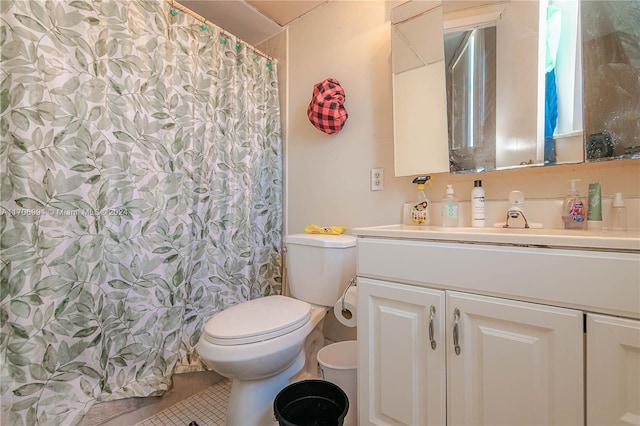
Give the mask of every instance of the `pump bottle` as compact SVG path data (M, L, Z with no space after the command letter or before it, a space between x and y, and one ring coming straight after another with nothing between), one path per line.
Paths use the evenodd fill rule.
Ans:
M430 217L429 212L430 202L424 191L425 187L425 183L430 182L430 176L418 176L411 182L417 184L418 192L416 203L414 205L411 210L411 219L414 224L419 225L428 225L430 222Z
M564 200L562 214L562 219L565 229L585 230L587 225L586 208L584 200L576 189L576 182L581 180L579 179L570 179L571 186L570 193Z
M452 227L458 226L458 220L459 216L458 211L458 199L454 193L453 185L448 183L446 193L441 201L442 211L442 226L447 227Z
M611 215L611 229L614 231L625 231L627 226L627 215L622 194L618 192L615 195L612 206Z

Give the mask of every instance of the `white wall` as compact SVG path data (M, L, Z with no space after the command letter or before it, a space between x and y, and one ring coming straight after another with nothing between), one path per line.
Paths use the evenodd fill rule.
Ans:
M410 178L393 178L393 141L389 10L402 2L378 1L351 1L333 0L291 24L288 31L287 72L287 114L286 161L287 233L303 232L304 226L311 223L352 227L400 223L403 202L413 200L415 190ZM601 181L603 197L612 197L615 192L622 192L626 199L640 197L640 159L601 163L551 166L463 175L435 174L433 180L434 188L426 193L434 201L440 199L448 183L452 183L462 201L469 200L474 179L482 179L488 200L506 200L510 191L516 189L523 190L527 199L562 199L569 190L568 179L582 178L578 188L586 197L589 182ZM338 78L346 93L346 106L349 118L342 132L330 136L317 131L308 121L306 111L314 84L328 77ZM384 191L371 192L369 188L369 171L375 167L383 167L385 172Z
M390 46L389 3L382 1L331 1L291 24L289 28L288 71L288 104L286 153L288 214L287 233L302 232L306 224L360 226L397 222L405 199L404 190L410 188L410 178L393 179L393 143ZM345 104L349 117L342 131L333 135L327 135L315 129L308 120L306 113L311 97L314 84L330 77L336 78L344 88L346 96ZM385 176L384 191L371 192L369 184L370 168L384 167Z

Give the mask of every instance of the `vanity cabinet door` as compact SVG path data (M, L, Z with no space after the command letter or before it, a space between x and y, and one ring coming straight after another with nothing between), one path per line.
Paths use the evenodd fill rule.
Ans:
M583 382L583 315L581 311L469 294L447 291L447 324L448 425L575 425L584 423ZM460 352L454 348L457 342Z
M378 425L392 424L397 425L444 425L446 420L446 408L444 316L444 292L382 281L358 278L358 363L359 367L358 394L359 423L365 425L373 424Z
M600 315L588 314L587 323L586 357L587 361L587 425L627 425L640 423L640 321Z

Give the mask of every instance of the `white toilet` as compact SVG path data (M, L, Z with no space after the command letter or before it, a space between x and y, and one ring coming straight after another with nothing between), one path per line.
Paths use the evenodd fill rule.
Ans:
M322 324L327 311L341 297L349 282L356 275L356 237L346 235L294 234L285 237L289 288L293 297L275 295L248 301L231 307L215 315L205 325L196 348L199 355L211 369L233 380L227 411L227 425L264 425L273 423L273 401L278 392L292 382L318 377L317 353L324 343Z

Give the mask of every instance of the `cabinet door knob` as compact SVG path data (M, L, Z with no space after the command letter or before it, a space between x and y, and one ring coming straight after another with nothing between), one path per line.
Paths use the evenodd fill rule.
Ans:
M434 305L430 305L430 318L428 326L429 339L430 341L432 350L436 350L437 344L434 337L434 320L436 312L436 309Z
M456 355L460 355L461 349L459 343L459 326L460 312L458 308L454 308L454 314L453 337L453 341L455 353Z

